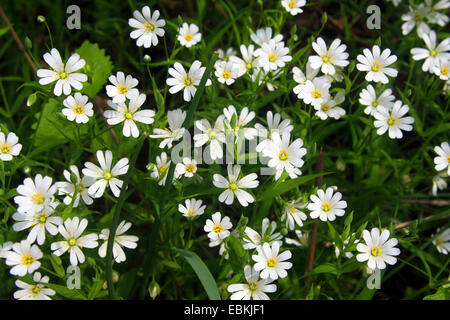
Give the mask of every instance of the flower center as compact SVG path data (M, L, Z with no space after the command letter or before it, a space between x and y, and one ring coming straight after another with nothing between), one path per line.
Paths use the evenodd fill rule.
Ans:
M252 68L252 64L251 63L247 63L246 65L246 69L249 70Z
M373 102L372 105L373 107L377 107L378 105L378 103L377 102Z
M11 150L11 147L7 144L6 143L0 146L0 152L4 154L8 154Z
M323 63L330 63L330 56L327 54L323 56L322 59Z
M383 66L381 62L377 61L374 61L372 66L371 70L375 72L379 72L380 71L382 66Z
M296 213L297 209L297 208L293 206L289 208L288 211L291 215L292 214Z
M223 227L219 224L215 225L213 228L213 232L216 232L214 233L219 234L223 231Z
M41 213L38 218L38 220L37 218L38 224L45 224L47 219L47 215L45 213Z
M112 177L113 177L111 172L110 171L106 171L103 176L106 181L107 179L107 181L112 179Z
M168 164L162 166L158 169L160 174L163 174L166 170L168 168Z
M32 197L32 201L36 204L38 205L42 205L44 202L45 201L44 196L39 193L35 193Z
M193 35L189 33L189 34L186 35L185 38L186 41L191 41L193 39Z
M436 245L442 245L444 242L444 240L440 239L436 239Z
M434 50L430 50L430 56L432 57L436 57L439 53L439 52L433 49Z
M232 191L234 191L238 189L238 187L236 183L232 182L233 183L229 183L229 189Z
M289 8L293 9L293 7L294 9L296 5L296 1L292 0L290 0L288 4Z
M79 183L76 187L78 193L79 193L83 192L86 187L87 186L82 183Z
M84 113L84 107L80 105L78 105L73 108L74 113L78 114L79 115Z
M447 159L450 164L450 156L448 156Z
M59 73L58 74L59 78L62 79L66 79L68 76L68 74L64 71Z
M275 260L277 259L271 258L267 261L267 263L268 267L272 268L275 267L277 261Z
M250 284L249 282L248 289L251 293L252 293L258 290L258 282L251 282Z
M124 116L126 120L132 120L133 118L133 114L129 112L125 113L125 116Z
M38 296L40 291L42 290L36 285L31 288L31 292L33 296Z
M25 265L29 266L34 262L34 258L30 255L32 254L27 254L22 257L22 263Z
M145 24L144 28L145 32L152 32L155 28L155 27L152 23L149 23Z
M314 90L313 90L312 94L313 98L317 99L321 97L322 95L321 91L316 89Z
M185 87L193 85L193 81L191 76L187 74L184 78L183 76L183 82Z
M394 125L398 124L398 118L393 116L391 116L387 118L387 122L390 127L394 126Z
M322 204L322 209L325 213L326 212L330 211L331 207L329 203L327 202L326 202Z
M280 151L279 154L279 159L282 161L284 161L288 159L288 153L286 149L284 149Z
M373 248L372 247L371 254L372 256L376 257L380 255L382 250L377 246Z
M77 240L74 238L70 238L68 241L68 245L71 247L76 246Z
M211 139L215 139L217 134L215 130L210 130L208 134L209 138Z
M327 105L325 104L321 106L321 110L325 112L329 111L330 109L331 108Z
M271 53L268 58L269 60L269 62L275 62L277 60L277 56L276 53Z
M195 211L191 209L189 209L187 213L187 216L191 216L196 213L195 212Z
M186 165L185 168L186 172L193 173L195 169L194 165L190 164Z
M228 71L224 71L222 75L223 78L226 79L230 79L231 77L231 73Z
M448 75L449 70L448 67L443 67L441 70L441 74L444 75Z
M128 87L123 85L119 85L118 90L119 94L126 94L128 91Z

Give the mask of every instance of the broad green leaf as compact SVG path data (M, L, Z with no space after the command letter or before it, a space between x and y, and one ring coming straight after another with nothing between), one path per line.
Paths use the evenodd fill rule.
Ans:
M208 268L198 255L191 251L187 250L179 249L174 249L178 252L184 257L191 266L197 275L208 296L210 300L221 300L217 286L216 282Z
M99 48L98 44L94 44L86 40L85 40L80 48L74 51L79 54L81 58L85 60L86 64L83 70L87 74L88 78L88 82L83 83L83 88L81 92L87 95L91 98L95 96L104 86L107 82L108 77L110 76L113 68L110 57L105 55L105 50Z
M47 283L46 286L47 287L54 290L55 292L64 297L73 300L86 300L87 298L80 289L69 289L68 287L51 283Z

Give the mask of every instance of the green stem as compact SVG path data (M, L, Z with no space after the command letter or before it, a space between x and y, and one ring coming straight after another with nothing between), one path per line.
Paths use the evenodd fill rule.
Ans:
M132 170L134 167L138 156L143 145L145 139L145 135L142 135L135 150L131 159L129 167L128 172L124 178L122 187L118 202L115 209L113 220L111 224L110 229L108 240L106 258L106 269L107 283L109 295L109 299L117 299L117 296L114 290L113 285L112 274L113 252L113 248L114 240L119 219L120 215L120 212L126 198L126 191L131 175Z

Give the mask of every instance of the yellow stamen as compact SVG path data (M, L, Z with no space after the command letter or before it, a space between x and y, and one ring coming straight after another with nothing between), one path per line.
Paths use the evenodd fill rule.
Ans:
M217 234L221 233L223 231L223 227L219 224L215 225L213 228L213 232L215 232Z
M103 176L104 179L108 181L112 179L113 177L112 173L110 171L106 171Z
M193 39L193 35L189 33L189 34L186 35L185 38L186 41L191 41Z
M124 117L125 117L126 120L132 120L133 118L133 114L129 112L127 112Z
M277 60L277 56L276 53L271 53L269 56L269 61L271 62L275 62Z
M322 95L321 91L316 89L312 92L312 94L313 98L317 99L321 97Z
M331 108L327 105L325 104L321 106L321 110L325 112L329 111L330 109Z
M4 154L9 154L10 150L11 152L11 147L7 144L6 143L0 146L0 152Z
M228 71L224 71L222 75L223 78L226 79L230 79L231 77L231 73Z
M282 161L286 161L288 158L288 153L286 149L284 149L280 151L279 154L279 159Z
M444 75L448 75L449 71L449 68L447 67L443 67L441 70L441 74Z
M238 189L238 185L236 183L232 182L233 183L229 183L229 189L232 191L234 191Z
M33 296L38 296L41 289L36 285L31 288L31 292Z
M68 241L68 245L71 247L76 246L77 240L74 238L70 238Z
M191 216L196 212L194 210L190 209L189 209L187 213L187 216Z
M193 81L191 76L187 74L187 75L183 77L183 80L182 78L185 87L193 85Z
M322 205L322 209L325 213L326 212L330 211L331 207L329 203L328 202L324 202Z
M381 70L382 66L383 66L381 62L377 61L374 61L372 65L372 66L371 70L375 72L379 72Z
M373 248L372 247L371 254L372 256L376 257L380 255L382 250L377 246Z
M35 193L32 197L32 201L36 204L41 205L43 204L45 200L44 196L39 193Z
M148 32L152 32L155 28L155 26L151 23L147 23L146 25L145 23L144 30L144 31L148 33Z
M43 225L45 224L47 219L47 215L44 213L40 213L40 214L37 220L39 222L37 223Z
M390 127L391 127L398 124L399 123L399 119L397 117L391 116L389 118L388 116L387 122Z
M292 0L290 0L288 4L289 8L293 9L293 7L294 9L296 5L296 1Z
M22 264L29 266L35 261L33 257L30 255L32 254L28 254L22 257Z
M128 87L123 85L119 85L118 90L119 93L122 94L126 94L128 91Z
M84 113L84 107L80 105L78 105L73 108L74 113L79 114L77 115L82 114Z
M267 262L268 267L272 268L273 266L274 268L277 262L276 259L272 258L270 258Z
M191 164L189 164L185 166L185 171L191 173L193 173L195 169L195 166Z

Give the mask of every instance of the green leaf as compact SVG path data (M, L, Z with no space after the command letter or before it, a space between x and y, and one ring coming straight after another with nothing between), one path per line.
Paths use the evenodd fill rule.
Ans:
M53 254L49 254L48 256L50 257L50 261L54 270L58 275L61 279L62 278L65 276L65 270L63 266L62 267L62 262L60 258L57 256Z
M105 50L99 48L97 44L90 43L89 41L85 40L80 48L74 51L79 54L81 58L85 60L86 64L84 70L88 77L88 82L83 83L83 88L81 92L87 95L91 98L95 96L104 86L107 82L108 78L111 74L113 67L112 63L110 61L110 57L105 55Z
M450 300L450 290L447 288L440 287L435 294L428 295L423 298L423 300Z
M325 264L323 264L316 267L312 270L312 274L317 274L328 273L330 274L337 275L337 270L335 266L331 264L327 263Z
M197 275L208 296L210 300L221 300L217 287L217 285L211 273L203 261L199 257L198 255L191 251L187 250L179 249L174 249L178 252L184 257L191 266Z
M81 290L75 289L70 289L64 286L59 285L50 283L45 284L49 288L54 290L55 292L64 297L73 300L85 300L87 299L85 295L83 294Z

